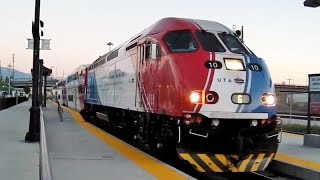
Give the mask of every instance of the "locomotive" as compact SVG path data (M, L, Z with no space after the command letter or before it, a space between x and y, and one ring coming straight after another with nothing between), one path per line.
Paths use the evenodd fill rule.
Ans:
M276 101L274 86L267 66L264 60L258 57L239 39L239 35L220 23L212 21L180 18L164 18L117 47L97 59L90 65L80 67L67 78L64 89L67 89L68 105L80 111L87 121L100 121L124 133L129 137L156 149L175 149L180 159L187 161L199 172L248 172L264 170L275 155L281 138L281 120L277 118L275 105Z

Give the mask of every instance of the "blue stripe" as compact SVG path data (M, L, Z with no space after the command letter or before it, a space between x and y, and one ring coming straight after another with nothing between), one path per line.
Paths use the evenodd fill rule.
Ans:
M247 89L249 85L248 81L249 77L250 70L247 68L246 69L246 74L245 87L243 93L246 93ZM249 57L245 55L244 57L245 61L245 65L246 67L248 63L248 59L246 58L250 58ZM237 108L236 112L240 112L240 110L241 106L245 106L246 105L239 105Z
M276 114L276 110L275 107L267 107L261 104L261 96L265 93L275 93L274 90L273 85L272 83L270 87L270 74L268 69L267 66L263 60L255 56L250 56L251 63L255 63L260 65L262 67L262 71L252 71L251 81L252 87L249 93L251 97L251 104L246 105L243 110L243 112L249 112L264 113L268 113L269 117Z

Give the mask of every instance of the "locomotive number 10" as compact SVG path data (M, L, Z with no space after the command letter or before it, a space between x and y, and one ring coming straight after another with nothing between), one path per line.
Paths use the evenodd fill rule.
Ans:
M251 71L262 71L262 67L258 64L254 63L249 63L248 66Z
M207 61L205 64L205 66L209 69L221 69L222 67L222 63L218 61Z

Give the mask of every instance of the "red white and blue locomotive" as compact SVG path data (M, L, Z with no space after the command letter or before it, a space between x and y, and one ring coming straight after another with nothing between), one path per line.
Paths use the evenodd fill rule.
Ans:
M275 107L275 90L267 66L263 60L257 56L238 39L238 35L223 25L212 21L177 18L166 18L160 20L151 26L106 54L100 57L89 66L78 69L68 77L65 84L68 100L79 104L72 105L83 114L88 121L94 120L103 121L112 127L122 130L127 135L154 148L175 148L178 152L179 157L190 162L199 172L243 172L264 170L276 153L281 133ZM73 86L75 91L70 90L70 81L81 80ZM78 95L74 96L68 91Z

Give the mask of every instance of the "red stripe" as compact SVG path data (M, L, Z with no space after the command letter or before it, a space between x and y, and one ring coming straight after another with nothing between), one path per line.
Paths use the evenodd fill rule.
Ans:
M209 75L209 79L208 84L206 88L206 89L203 90L208 91L209 91L213 81L214 77L214 69L212 69ZM195 111L195 113L199 113L200 110L202 106L202 104L199 104ZM215 55L213 52L212 54L213 58L212 56L213 62L215 59Z

